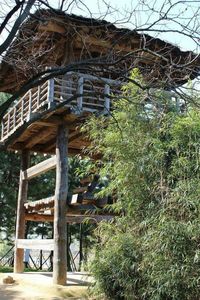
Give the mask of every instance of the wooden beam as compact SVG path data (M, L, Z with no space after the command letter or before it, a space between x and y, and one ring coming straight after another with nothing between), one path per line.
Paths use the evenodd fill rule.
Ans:
M39 26L38 30L51 32L62 33L62 34L66 32L66 31L65 27L58 24L57 22L53 21L48 21L47 24L43 25L39 25Z
M71 142L81 137L83 137L83 133L79 131L76 131L76 130L70 134L69 137L69 145L70 143Z
M34 166L27 169L22 172L22 179L27 179L29 180L43 173L55 168L56 166L56 158L54 155L53 157L46 160Z
M25 215L25 219L28 221L43 222L49 222L53 223L54 219L54 216L50 214L46 214L30 213L26 213Z
M27 199L28 180L23 176L23 172L28 168L29 162L29 153L27 150L23 150L21 154L21 159L20 178L18 196L17 212L16 229L16 240L25 238L25 212L24 203ZM15 273L19 273L23 272L24 268L23 258L24 256L24 250L17 247L17 243L15 244L14 257L14 271Z
M54 200L55 196L53 196L43 199L30 202L25 203L24 205L25 209L29 212L36 211L49 209L54 207Z
M56 138L57 137L54 137L46 143L45 143L44 147L46 152L47 151L48 152L49 151L53 148L55 148ZM69 143L78 138L83 135L82 134L80 131L76 131L76 128L74 131L70 132L69 136L69 140L68 143ZM67 126L68 128L70 127L68 126Z
M55 115L51 115L50 117L39 120L35 122L37 124L41 126L42 124L42 126L53 127L63 124L65 122L63 117L61 115L59 116Z
M26 146L24 146L28 149L30 149L35 145L45 138L46 138L54 132L55 128L50 129L49 127L48 131L46 127L40 130L40 132L35 135L30 137L28 141L26 142Z
M64 125L60 125L58 128L56 146L56 184L55 195L54 218L54 247L53 270L53 283L56 284L65 285L66 283L67 262L66 251L66 241L67 243L66 234L66 202L68 191L68 166L67 153L68 131Z
M115 217L111 215L71 215L67 215L66 218L66 223L69 224L75 223L77 224L85 222L87 219L87 222L92 223L98 223L104 220L105 221L109 221L113 219ZM49 222L53 223L54 217L53 215L47 214L28 213L25 214L25 218L27 221L42 222Z
M54 250L54 240L52 239L18 239L16 242L17 247L21 249L33 249L46 250L50 251Z

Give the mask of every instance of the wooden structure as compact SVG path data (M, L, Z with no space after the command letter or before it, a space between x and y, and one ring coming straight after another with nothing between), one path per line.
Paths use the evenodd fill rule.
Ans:
M14 268L16 272L23 272L23 252L25 248L36 249L34 248L54 250L54 262L53 279L56 284L66 284L66 224L72 222L80 223L88 216L92 222L98 222L104 219L110 220L112 216L103 212L95 215L95 207L102 208L107 203L107 199L96 200L88 196L88 187L91 183L91 180L81 187L75 190L72 199L67 201L68 188L67 181L67 155L80 154L89 142L79 130L79 125L92 113L109 114L112 107L113 96L117 96L120 92L119 70L126 73L135 66L139 67L146 80L151 79L152 84L162 80L170 85L172 80L176 84L184 83L188 78L194 78L197 74L198 62L193 59L190 69L171 68L171 76L166 76L167 60L185 64L195 55L189 52L181 52L178 48L158 39L125 29L119 29L109 23L46 10L39 10L23 25L19 34L2 61L0 68L0 91L14 93L29 79L39 71L45 70L46 67L68 65L74 63L74 66L78 65L77 70L69 71L62 76L54 77L27 91L8 111L3 117L1 129L1 147L5 147L9 150L18 150L21 154L21 166L18 201L16 233L15 260ZM56 169L56 180L55 195L33 202L28 202L28 184L31 179L51 169ZM54 238L47 240L24 240L26 220L54 222ZM78 62L96 58L97 63L105 54L109 57L121 59L118 65L111 64L107 66L99 64L94 64L92 69L85 63L81 66ZM31 151L53 155L52 157L34 166L29 166L29 158ZM90 209L90 214L86 213ZM122 59L123 55L126 59Z

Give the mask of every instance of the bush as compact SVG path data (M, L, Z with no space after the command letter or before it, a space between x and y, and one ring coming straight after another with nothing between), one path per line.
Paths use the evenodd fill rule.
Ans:
M100 294L104 292L107 298L112 299L132 299L130 300L138 299L140 284L141 286L141 274L139 266L140 266L141 255L132 231L123 225L120 219L120 223L116 224L117 226L101 224L99 235L103 238L97 248L95 257L91 264L90 268L95 278L95 293Z

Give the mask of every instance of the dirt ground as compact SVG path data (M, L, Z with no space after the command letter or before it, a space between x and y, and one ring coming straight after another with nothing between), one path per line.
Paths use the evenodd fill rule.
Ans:
M82 272L75 272L77 273L69 272L67 275L67 286L52 285L52 273L46 272L35 273L31 272L31 273L16 274L10 273L0 273L0 300L52 300L69 299L73 300L84 299L88 299L88 287L92 281L90 276L86 273ZM12 276L16 283L10 284L3 284L3 278L7 277L8 275Z

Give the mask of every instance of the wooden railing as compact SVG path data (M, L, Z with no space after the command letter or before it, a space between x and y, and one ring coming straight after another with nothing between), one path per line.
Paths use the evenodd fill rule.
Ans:
M91 75L72 72L69 72L63 76L50 79L40 86L31 89L21 98L20 98L4 116L1 125L1 141L5 140L10 135L25 122L30 121L32 114L51 108L64 101L69 102L65 105L69 107L76 113L80 113L84 111L92 112L99 111L103 113L109 113L111 106L110 95L119 94L120 84L121 82L105 78L101 78Z

